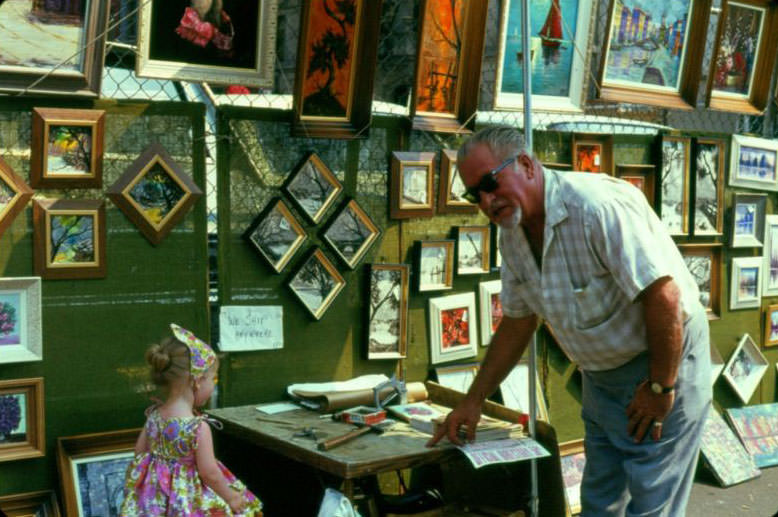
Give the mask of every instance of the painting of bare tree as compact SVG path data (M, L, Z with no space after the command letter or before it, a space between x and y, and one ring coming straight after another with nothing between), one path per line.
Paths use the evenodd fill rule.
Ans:
M720 140L704 140L700 139L697 143L697 153L695 163L696 180L694 207L694 222L693 231L695 235L721 235L722 229L724 152L725 152L724 142Z
M315 224L320 222L324 214L329 208L343 189L341 184L332 172L315 153L311 153L290 177L284 188L291 198L309 219Z
M476 227L457 227L457 274L479 274L488 273L490 268L489 246L490 242L490 226L478 226Z
M186 194L184 189L158 160L142 174L128 192L129 197L136 203L138 209L151 224L157 227L161 226L163 222L175 209L182 200Z
M95 258L94 227L94 215L66 215L52 215L50 219L50 233L49 260L52 265L63 264L86 263L94 262Z
M720 315L720 292L721 258L721 243L706 244L696 243L686 243L678 245L685 263L695 282L698 287L700 303L705 307L709 319L717 319Z
M267 261L276 272L281 272L307 237L305 231L296 220L289 209L282 200L278 199L269 204L268 208L257 219L247 232L247 238Z
M345 285L345 280L320 249L316 248L291 279L289 286L292 291L309 311L316 320L321 318L337 295Z
M47 159L48 169L47 173L51 176L82 174L90 173L92 145L92 127L64 125L50 125L48 135L48 154Z
M409 271L407 265L399 264L372 264L370 268L369 286L368 337L368 359L391 359L405 357L406 351L407 328L408 286Z
M350 268L354 268L381 232L354 199L348 201L328 227L324 234L324 240L328 242L339 256Z
M453 285L454 240L442 240L440 241L417 241L416 257L417 261L416 275L419 291L425 291L451 289Z
M664 137L662 141L662 164L661 187L662 197L660 209L661 219L666 226L671 235L686 235L688 231L688 194L689 146L690 142L689 138L671 137Z

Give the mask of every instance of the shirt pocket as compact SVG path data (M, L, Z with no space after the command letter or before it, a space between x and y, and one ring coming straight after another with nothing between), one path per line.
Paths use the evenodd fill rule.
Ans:
M580 330L592 329L610 320L618 311L618 287L609 273L604 275L593 276L585 287L573 289L573 309L575 326Z

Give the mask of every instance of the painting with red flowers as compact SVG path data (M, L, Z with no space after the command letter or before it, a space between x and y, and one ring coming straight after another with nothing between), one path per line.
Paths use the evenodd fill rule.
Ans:
M475 316L475 294L470 292L429 299L431 359L432 364L440 363L475 356L477 351L477 320Z
M468 321L470 319L467 308L458 308L456 309L446 310L441 312L442 339L441 345L444 350L450 348L469 344Z

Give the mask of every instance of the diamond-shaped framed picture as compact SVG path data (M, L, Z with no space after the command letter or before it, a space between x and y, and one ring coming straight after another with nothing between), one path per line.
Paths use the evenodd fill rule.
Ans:
M315 152L311 152L304 158L289 177L283 186L283 189L293 202L313 224L318 224L343 190L343 186L331 170Z
M281 272L307 238L305 231L281 198L274 198L256 219L244 234L245 238L252 244L277 274Z
M380 235L380 230L354 199L348 199L337 214L329 223L323 233L323 238L350 269L354 269L365 254Z
M13 170L5 161L0 158L0 237L24 208L33 195L33 191Z
M140 230L145 237L154 245L158 245L185 215L191 207L202 195L202 191L194 182L177 164L160 144L154 143L149 147L128 167L126 171L107 191L107 195Z
M346 284L345 280L332 263L326 256L320 248L315 246L299 268L291 277L288 283L290 289L316 320L320 319Z

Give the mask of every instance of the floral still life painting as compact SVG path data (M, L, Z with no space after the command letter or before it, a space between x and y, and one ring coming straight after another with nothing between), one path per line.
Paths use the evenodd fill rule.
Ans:
M764 20L764 9L757 7L733 2L729 2L725 21L713 73L713 87L716 91L743 96L749 96L753 82L753 74L760 45L760 37Z
M13 394L0 395L0 449L7 445L26 441L26 393L11 393Z
M21 305L22 301L20 292L4 292L0 291L0 348L4 345L17 345L21 344L19 313L21 312Z
M477 337L478 327L475 310L475 294L470 292L435 298L430 298L429 303L430 333L431 359L433 364L475 356L477 352Z

